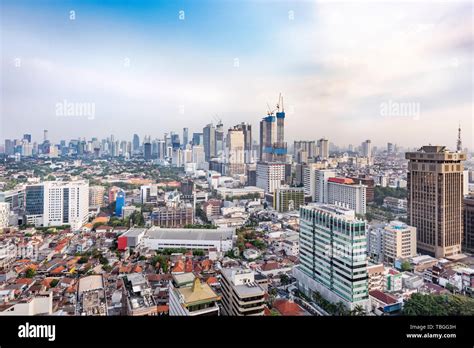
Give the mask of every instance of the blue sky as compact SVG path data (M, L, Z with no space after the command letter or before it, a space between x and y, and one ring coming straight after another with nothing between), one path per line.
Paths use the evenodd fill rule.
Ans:
M1 7L1 71L2 75L1 138L14 138L30 132L38 140L45 127L53 139L114 135L128 140L133 133L161 138L163 133L189 126L191 132L200 131L205 124L222 119L226 128L244 120L253 124L256 139L259 119L266 114L267 104L274 105L280 92L284 95L287 114L287 140L327 137L337 145L358 144L367 138L380 145L388 141L407 146L419 146L425 143L439 143L454 147L458 122L462 123L465 146L473 147L472 96L472 62L473 54L472 3L465 1L422 2L364 1L336 2L294 1L15 1L3 0ZM95 117L57 117L54 105L63 101L95 103ZM381 115L380 106L389 103L419 105L419 115ZM69 20L70 11L75 11L75 20ZM180 11L184 11L185 20L179 20Z

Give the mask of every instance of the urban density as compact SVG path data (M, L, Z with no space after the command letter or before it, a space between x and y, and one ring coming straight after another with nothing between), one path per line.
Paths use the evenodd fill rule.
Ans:
M388 1L377 2L303 1L29 1L1 1L0 164L0 316L82 316L86 317L187 316L279 316L344 317L474 316L474 124L472 109L472 3L443 1L401 5ZM187 328L169 318L147 330L137 331L117 325L99 335L135 340L147 336L159 343L165 335L175 340L217 341L215 334L229 334L229 342L248 343L243 325L241 338L206 323L201 332L214 334L195 338ZM251 330L262 339L322 335L285 328L291 335L278 332L278 326L263 331L258 322ZM394 321L384 329L367 328L363 335L348 330L344 338L382 334L392 340ZM82 329L70 323L59 335L74 340ZM171 323L186 335L166 335L166 323ZM107 322L123 321L145 323L142 319L115 318Z
M161 316L296 316L369 315L373 316L450 314L457 315L474 315L474 163L471 151L462 147L462 126L452 138L457 148L422 144L417 148L405 148L389 142L384 146L373 146L371 140L363 140L360 145L339 146L328 139L286 141L284 129L292 119L286 115L281 94L274 111L270 110L260 119L257 132L248 122L225 127L222 123L206 125L192 133L184 126L181 132L170 131L159 138L134 134L128 139L118 139L113 135L103 138L61 140L58 144L51 141L47 129L40 140L26 133L1 145L0 200L0 315ZM427 305L427 296L439 307ZM441 296L447 300L441 304L435 299Z

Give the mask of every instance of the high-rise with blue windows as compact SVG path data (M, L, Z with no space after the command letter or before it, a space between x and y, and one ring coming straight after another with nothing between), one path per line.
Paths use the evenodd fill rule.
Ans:
M354 211L341 206L316 203L300 207L300 265L293 269L293 273L298 282L298 288L310 298L316 293L332 303L342 302L347 309L353 310L357 305L367 308L368 302L367 242L366 230L367 226L366 221L357 218Z
M125 192L122 190L117 193L116 200L115 215L119 217L123 216L122 215L122 209L125 205Z

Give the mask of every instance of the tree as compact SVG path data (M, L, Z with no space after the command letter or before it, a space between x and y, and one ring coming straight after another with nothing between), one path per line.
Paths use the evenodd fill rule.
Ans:
M25 273L26 278L33 278L36 274L36 270L32 268L28 268Z
M401 266L401 270L404 271L410 271L411 269L412 268L410 263L408 263L410 262L406 260L402 262Z
M55 286L59 283L59 279L54 279L49 283L51 284L49 284L51 288L57 287Z
M87 263L89 258L88 257L84 255L85 256L83 256L78 260L78 264L83 264Z
M348 313L352 316L362 316L366 315L366 312L363 306L359 305L356 305L353 310Z
M285 274L281 274L280 277L280 281L282 285L286 285L290 284L291 281L289 276Z
M459 295L441 295L423 294L415 293L405 303L403 309L403 314L413 316L470 316L474 315L474 299Z

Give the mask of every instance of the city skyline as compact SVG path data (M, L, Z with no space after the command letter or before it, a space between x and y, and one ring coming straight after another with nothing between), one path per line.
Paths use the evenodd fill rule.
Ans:
M184 120L191 133L200 132L206 124L222 119L225 130L234 125L236 119L253 124L255 136L258 123L267 113L267 104L273 107L280 92L284 95L287 118L285 136L289 145L295 140L315 140L324 136L336 145L359 144L366 138L379 145L391 142L404 147L419 147L424 144L439 144L455 150L458 123L463 128L463 147L473 148L472 95L472 5L468 2L380 4L309 2L245 2L237 4L210 1L203 4L146 2L131 7L128 1L118 2L113 6L91 2L84 4L45 2L35 10L35 3L26 1L22 3L2 2L2 123L1 140L18 137L25 132L40 140L43 129L48 129L52 140L99 137L114 133L118 139L131 139L132 134L161 136L165 132L174 131L181 133ZM58 104L67 103L93 105L93 115L58 113Z

